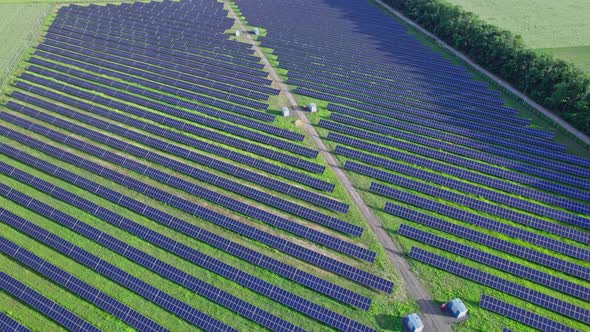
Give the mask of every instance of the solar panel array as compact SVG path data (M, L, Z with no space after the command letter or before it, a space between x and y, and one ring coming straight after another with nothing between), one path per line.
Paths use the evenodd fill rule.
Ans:
M461 244L451 240L402 224L398 230L399 234L447 251L460 256L468 258L491 267L502 270L520 277L546 286L590 302L590 288L569 281L538 270L488 253L466 245Z
M393 287L393 283L385 279L340 261L281 238L203 207L162 190L148 185L143 182L117 172L55 147L31 138L4 127L0 127L7 136L59 159L80 167L124 186L137 191L157 200L209 221L245 236L256 240L295 257L362 284L382 291L391 292ZM83 186L93 192L97 190L97 184L87 180L77 181L81 178L56 166L10 147L2 143L0 151L16 159L23 160L29 165L44 164L44 169L64 180L70 181L79 186ZM121 194L117 193L117 202L121 204Z
M250 45L230 40L227 32L236 28L224 3L206 0L185 0L59 7L20 76L11 82L14 88L0 109L0 129L1 177L23 183L27 190L8 184L0 184L1 197L15 202L2 212L0 221L87 267L90 274L101 274L174 315L205 330L235 330L230 321L222 323L218 317L240 314L234 323L290 331L320 325L346 331L373 331L372 323L363 313L370 309L372 291L391 293L394 285L373 264L377 257L364 233L364 225L356 220L330 176L324 176L325 166L300 130L292 130L269 109L270 102L276 107L279 90L273 86L266 69ZM158 329L169 326L149 315L143 316L125 305L117 293L110 297L91 282L83 283L74 269L63 272L37 255L28 242L15 244L5 240L10 259L21 262L23 270L33 270L80 297L77 301L92 303L138 330ZM220 306L214 314L174 298L165 284L160 290L110 263L112 258L101 260L93 251L103 247L83 249L8 210L26 208L148 269L145 278L159 275ZM120 229L122 238L116 238L43 202L44 194L103 221L99 224ZM194 276L125 242L126 235L163 250L163 254L199 267ZM188 235L178 239L151 226ZM229 294L224 285L246 289L243 293ZM198 250L187 242L194 239L210 251ZM208 279L212 272L220 278L219 287ZM267 301L279 305L271 311L262 309ZM248 271L237 269L236 261L246 262ZM135 217L150 219L149 225L134 221ZM273 312L295 312L291 318ZM244 294L256 294L251 303Z
M10 317L6 314L2 312L0 312L0 327L1 329L6 331L21 332L30 332L31 330L26 327Z
M521 308L484 294L481 298L479 305L481 307L517 321L540 330L548 332L576 332L577 330L565 325ZM503 331L511 331L505 328L504 327Z
M74 331L91 331L100 332L99 329L60 305L44 296L30 287L4 272L0 272L0 290L4 291L49 317L67 329ZM2 212L0 208L0 217Z
M124 304L78 278L50 263L3 237L0 237L0 251L27 266L35 270L45 277L69 290L124 321L133 327L141 331L169 331L160 325Z
M204 229L126 196L114 194L111 189L90 181L81 179L73 182L78 183L83 181L94 188L94 192L98 195L113 202L122 201L125 207L135 212L217 248L256 265L269 270L319 292L351 305L367 310L370 306L371 300L367 298L296 268L222 237ZM74 206L108 222L124 228L130 232L145 238L145 234L151 234L161 242L165 237L154 232L114 212L50 183L4 163L0 162L0 172ZM186 252L191 252L193 249L175 241L171 248L185 248ZM65 171L61 171L62 177L66 177ZM147 238L148 243L151 238Z
M5 223L43 243L80 263L144 297L192 323L206 330L238 331L201 312L126 272L81 248L76 246L56 235L0 207L0 219ZM161 273L184 285L188 285L185 281L168 269L169 265L162 262L163 265L151 265ZM135 257L146 264L154 262L150 260L142 260L144 253L132 250L127 253L133 262ZM110 246L113 250L126 248L131 249L130 245L124 244L120 247ZM61 221L65 224L78 220L73 217ZM32 200L25 197L24 204ZM190 287L193 291L197 291L197 287ZM79 222L80 227L85 224ZM186 273L181 277L187 277Z
M261 324L268 328L287 331L298 328L284 320L255 307L223 290L202 281L177 268L141 251L134 247L45 204L5 185L0 185L0 194L32 210L73 230L142 265L179 283L201 295ZM373 330L365 326L274 285L222 262L214 258L137 224L118 225L134 234L198 265L226 278L234 281L241 285L286 305L311 317L342 330L359 331L368 331ZM78 206L87 202L79 201ZM162 274L163 269L168 272Z
M414 259L468 279L514 296L579 321L590 325L590 310L585 309L562 300L504 279L451 260L416 247L412 247L409 256Z

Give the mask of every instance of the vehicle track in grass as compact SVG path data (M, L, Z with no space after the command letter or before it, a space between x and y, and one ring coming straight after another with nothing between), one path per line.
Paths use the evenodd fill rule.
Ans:
M288 87L282 80L264 53L254 40L251 35L247 33L247 29L234 10L229 1L224 0L231 16L236 22L245 37L245 41L252 45L254 51L262 60L269 73L272 80L287 99L291 107L302 122L306 133L312 140L326 161L328 166L333 170L358 208L385 250L388 256L402 278L409 295L416 300L421 309L421 316L425 324L425 331L452 332L451 325L453 321L451 318L441 314L439 306L433 301L432 297L417 275L412 272L411 268L399 243L394 242L380 221L363 200L339 162L330 151L290 92Z

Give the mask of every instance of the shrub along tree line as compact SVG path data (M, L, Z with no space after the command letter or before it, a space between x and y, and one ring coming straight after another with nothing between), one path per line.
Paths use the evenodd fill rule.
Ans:
M441 0L384 0L384 1L470 58L481 66L494 73L543 106L558 113L573 125L585 133L590 135L590 96L588 92L590 77L570 63L557 59L550 55L537 53L525 46L521 37L486 22L473 13L466 11L460 7Z

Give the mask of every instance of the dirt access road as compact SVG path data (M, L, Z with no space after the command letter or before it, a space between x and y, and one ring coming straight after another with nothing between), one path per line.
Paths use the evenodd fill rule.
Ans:
M338 161L332 154L300 108L292 95L260 48L250 34L246 33L247 29L234 11L229 2L224 1L228 7L231 15L239 25L247 41L252 44L255 52L262 60L265 66L269 71L272 80L286 97L299 118L303 122L305 131L312 139L327 162L328 166L331 167L350 195L382 245L401 276L410 296L416 299L422 310L421 316L425 325L425 331L434 332L451 332L452 318L441 315L439 306L433 301L429 293L419 279L411 270L399 245L392 240L380 221L362 199Z

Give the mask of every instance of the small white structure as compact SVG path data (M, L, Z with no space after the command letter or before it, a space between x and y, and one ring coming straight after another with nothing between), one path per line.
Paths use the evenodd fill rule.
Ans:
M281 109L283 117L289 117L290 115L290 111L288 107L284 106Z
M260 35L260 31L259 28L255 27L257 28L254 28L254 33L257 37L258 36Z
M452 300L448 303L448 307L451 313L456 319L460 319L466 316L468 311L461 299L457 298Z
M312 103L309 104L308 108L311 113L313 113L317 112L317 108L316 104L312 102Z
M414 332L422 332L424 327L424 325L420 318L416 313L412 313L404 318L404 324L407 330L407 331Z
M235 32L235 36L238 37L240 37L241 33L239 30L236 30Z

